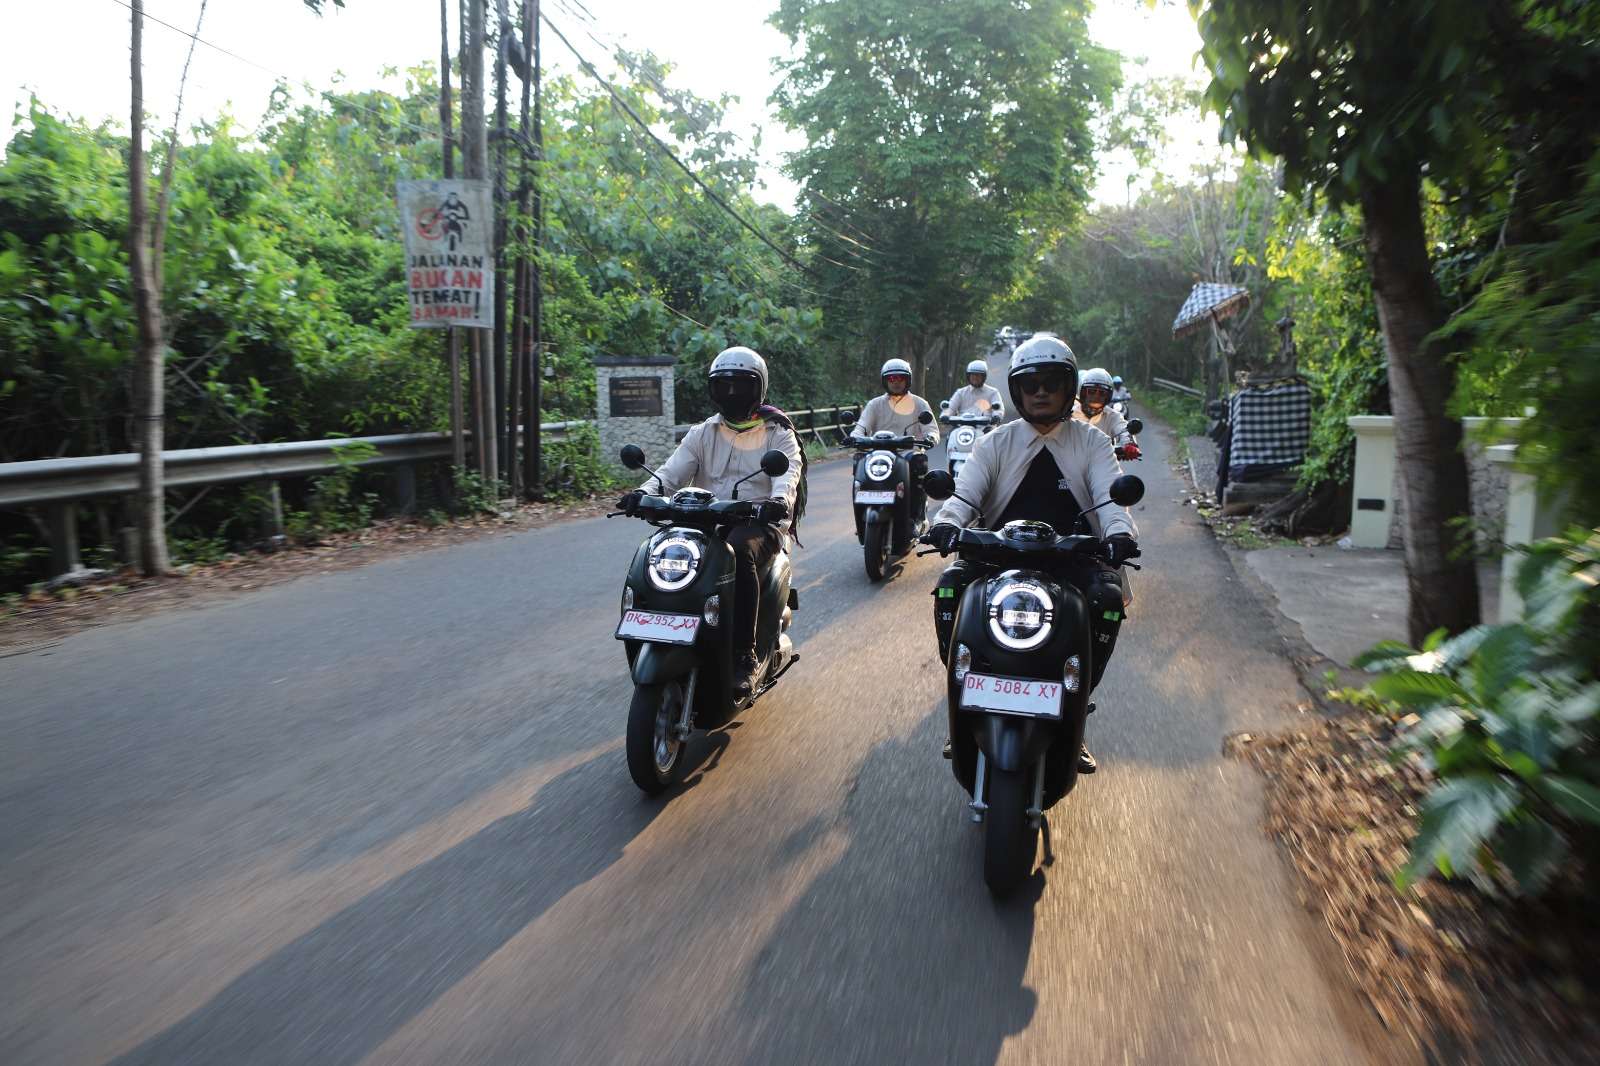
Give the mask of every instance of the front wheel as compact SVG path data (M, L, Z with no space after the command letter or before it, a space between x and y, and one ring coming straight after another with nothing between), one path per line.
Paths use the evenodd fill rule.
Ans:
M685 744L674 732L683 710L683 689L681 681L675 680L660 684L636 685L629 712L626 735L626 753L629 772L635 784L648 795L656 795L677 782L683 773Z
M889 523L880 520L868 524L865 531L864 545L865 567L869 581L876 582L882 579L887 567L888 553Z
M987 776L988 808L985 817L984 878L994 896L1004 896L1014 891L1031 872L1037 848L1038 828L1031 823L1026 814L1027 776L1026 772L1009 772L991 768Z

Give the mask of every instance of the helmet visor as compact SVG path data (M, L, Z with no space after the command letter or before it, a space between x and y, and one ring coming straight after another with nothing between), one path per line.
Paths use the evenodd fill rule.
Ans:
M1068 378L1066 373L1059 370L1051 369L1040 372L1017 375L1016 386L1024 395L1031 395L1039 392L1054 393L1066 391Z
M714 405L724 418L735 421L744 421L750 417L760 400L760 381L752 374L726 374L712 377L709 384L710 395Z
M1080 399L1085 405L1103 406L1111 400L1111 390L1102 384L1086 384L1080 388Z

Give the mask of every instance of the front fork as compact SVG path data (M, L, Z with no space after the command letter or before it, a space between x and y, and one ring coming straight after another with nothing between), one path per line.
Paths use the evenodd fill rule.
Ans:
M984 798L987 779L987 757L981 749L977 752L976 773L973 796L968 805L972 812L970 820L974 823L982 823L989 807ZM1043 811L1043 794L1045 778L1047 751L1041 754L1035 763L1031 805L1024 811L1030 825L1035 828L1041 826Z

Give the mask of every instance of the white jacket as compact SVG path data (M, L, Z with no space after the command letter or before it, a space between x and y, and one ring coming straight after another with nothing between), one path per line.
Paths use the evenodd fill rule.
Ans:
M937 424L922 425L919 421L921 413L933 411L926 400L909 392L899 397L891 397L885 393L872 398L864 407L857 423L852 429L852 435L870 436L877 432L886 430L899 435L909 435L916 439L925 439L936 443L939 439Z
M987 384L975 387L969 384L958 389L951 397L947 414L951 416L957 416L965 414L986 414L992 411L1003 411L1002 396L996 388Z
M1003 514L1041 448L1048 448L1074 498L1084 510L1109 500L1110 484L1122 473L1107 436L1083 421L1064 420L1042 434L1027 420L1017 419L980 438L957 478L956 494L980 505L985 523L993 523ZM1121 532L1137 538L1137 530L1127 510L1113 504L1088 514L1091 527L1100 538ZM979 517L974 509L953 496L945 502L933 521L966 527Z
M1121 412L1108 405L1102 408L1100 413L1091 418L1087 416L1079 403L1074 400L1073 418L1094 426L1112 439L1114 445L1120 446L1129 442L1133 438L1127 427L1127 421Z
M652 476L639 487L646 492L669 495L686 485L709 490L720 500L731 499L734 486L741 478L755 474L738 489L742 500L784 499L793 514L802 467L800 446L794 433L776 422L766 421L742 432L731 428L719 413L691 428L665 464ZM789 457L789 471L777 478L770 478L759 469L762 455L774 448Z

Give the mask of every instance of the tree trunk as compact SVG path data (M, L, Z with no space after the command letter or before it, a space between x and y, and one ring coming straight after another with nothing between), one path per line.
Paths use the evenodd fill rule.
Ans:
M131 40L131 119L129 165L130 211L128 237L130 268L138 337L133 381L135 424L135 444L138 455L137 523L141 571L150 577L165 574L170 568L165 532L163 469L164 425L164 325L162 317L161 281L153 266L146 163L143 142L142 61L143 0L133 0Z
M1480 622L1480 604L1470 525L1457 520L1470 517L1470 486L1461 423L1446 411L1456 382L1448 351L1430 337L1445 321L1444 305L1429 262L1421 209L1419 175L1412 171L1368 187L1362 198L1364 235L1380 323L1385 343L1394 422L1410 603L1407 628L1413 645L1439 627L1456 634Z

